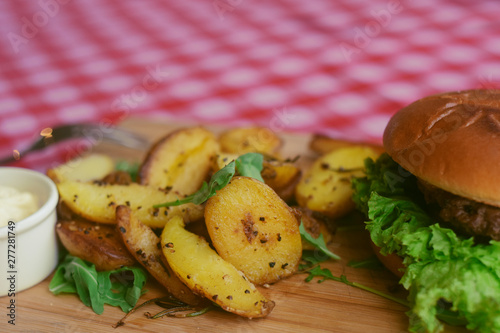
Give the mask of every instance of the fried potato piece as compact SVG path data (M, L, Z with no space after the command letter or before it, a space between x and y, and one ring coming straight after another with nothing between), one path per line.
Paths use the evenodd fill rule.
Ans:
M251 282L258 284L272 283L292 274L297 270L302 251L298 220L292 209L267 185L255 179L239 176L232 179L230 183L207 201L205 209L205 222L215 248L221 257L232 264L246 275Z
M177 191L187 194L191 194L197 191L206 179L211 169L212 162L219 150L219 145L214 135L209 131L200 127L194 127L175 131L157 141L149 151L139 170L139 183L173 191Z
M127 205L133 210L135 215L145 224L153 228L162 228L169 219L175 214L179 214L187 221L194 221L203 218L203 207L192 204L187 204L180 206L153 208L153 205L176 200L179 196L172 192L166 193L155 188L134 183L126 185L95 183L87 183L68 181L57 184L61 199L68 208L75 213L94 222L116 224L116 207L120 205Z
M295 188L300 180L302 173L301 169L293 163L275 160L271 161L263 161L263 169L261 173L265 183L269 186L285 201L291 200L294 196Z
M161 241L151 228L145 225L139 220L134 215L129 207L121 205L116 208L117 227L122 238L128 250L142 266L144 266L148 271L168 292L181 301L191 305L199 305L203 303L204 299L196 295L183 283L179 279L175 274L169 265L161 249Z
M274 307L275 303L265 298L253 284L238 270L232 265L220 257L209 245L205 239L185 230L183 221L180 216L176 216L166 224L161 236L162 250L169 264L180 279L196 293L204 296L217 304L226 311L250 318L264 317L268 315Z
M86 182L101 179L114 170L114 163L110 156L102 154L92 153L69 161L54 168L48 169L46 173L55 183L58 183L66 180Z
M364 143L332 138L325 135L319 134L314 134L309 144L309 148L313 151L322 155L326 154L335 150L348 147L359 146L364 146L372 148L375 151L380 154L385 151L383 146L374 144Z
M299 205L333 218L344 216L355 208L352 198L351 178L356 177L360 177L364 175L364 160L369 157L375 159L379 156L378 152L366 146L353 146L335 150L317 159L301 180L296 187L295 192L296 199Z
M126 266L132 266L137 263L133 256L129 253L115 227L111 225L104 225L81 220L76 221L61 220L56 225L56 231L63 246L67 249L70 254L95 264L97 270L101 271L114 270Z
M219 137L219 141L222 152L237 154L239 155L250 152L255 152L267 155L275 156L280 148L282 147L283 143L282 139L269 129L264 127L244 127L240 128L233 128L222 133Z

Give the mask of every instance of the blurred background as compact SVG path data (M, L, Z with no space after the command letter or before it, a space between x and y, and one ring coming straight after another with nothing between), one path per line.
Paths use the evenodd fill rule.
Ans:
M1 0L0 8L0 156L8 155L27 146L45 128L73 122L106 122L117 124L131 117L168 122L189 122L195 124L249 125L256 124L278 131L320 133L339 138L378 142L391 115L404 106L427 95L453 90L500 87L500 2L492 0L469 1L461 0L341 0L289 1L237 0L132 1L60 0L17 1ZM57 147L33 156L22 157L16 165L44 170L51 162L63 159L62 148Z

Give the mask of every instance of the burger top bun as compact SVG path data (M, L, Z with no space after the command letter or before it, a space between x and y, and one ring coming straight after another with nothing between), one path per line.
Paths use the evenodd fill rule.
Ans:
M405 169L421 179L444 190L463 197L495 206L500 206L500 90L484 89L452 92L430 96L419 100L402 109L393 116L386 127L383 137L384 147L389 155Z

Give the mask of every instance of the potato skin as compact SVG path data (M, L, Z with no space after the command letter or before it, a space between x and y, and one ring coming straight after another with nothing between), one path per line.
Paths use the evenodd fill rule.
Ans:
M181 281L185 283L194 292L204 296L217 304L224 310L244 317L253 318L266 317L274 307L275 303L269 300L238 270L228 262L224 260L213 250L205 239L186 230L182 217L176 216L166 224L161 236L162 250L168 262Z
M213 244L219 255L244 273L252 283L260 284L273 283L292 274L297 270L302 251L298 220L292 209L267 185L252 178L238 176L233 178L229 184L208 200L205 209L205 222Z
M116 211L117 223L117 229L126 247L129 251L141 265L145 267L148 271L159 283L165 287L168 292L181 301L194 306L202 304L204 299L193 294L189 288L180 281L166 261L161 248L161 239L153 232L151 228L145 225L133 215L132 211L129 207L121 205L117 207Z
M188 128L180 129L169 134L158 140L150 149L139 170L139 183L189 195L197 191L208 176L214 159L219 150L219 145L213 133L201 127Z
M320 213L331 218L336 218L344 216L355 208L354 202L352 200L352 189L351 178L356 177L360 177L364 175L364 160L369 157L375 159L379 156L378 152L367 146L351 146L353 147L340 148L318 158L297 185L295 189L295 196L299 205Z
M63 246L67 249L70 254L95 264L97 270L100 271L114 270L126 266L132 266L137 264L136 260L129 252L125 246L120 236L112 225L103 225L81 220L61 220L56 225L56 231Z

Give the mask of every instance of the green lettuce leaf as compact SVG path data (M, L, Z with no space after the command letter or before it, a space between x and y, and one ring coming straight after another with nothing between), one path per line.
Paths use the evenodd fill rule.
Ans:
M461 238L453 230L441 227L423 210L421 193L417 190L415 178L399 167L388 155L384 154L375 162L370 160L366 162L367 172L365 177L354 180L353 185L355 193L353 198L358 208L366 214L369 219L366 226L374 243L380 247L383 254L395 252L404 258L406 270L400 282L409 290L409 300L411 308L408 314L410 321L410 332L440 332L444 326L436 318L440 318L451 324L465 324L468 329L484 332L500 332L500 242L492 241L487 244L476 244L473 238Z
M95 313L102 314L104 310L104 304L108 304L114 306L119 306L124 312L128 312L134 307L142 293L142 289L146 281L147 275L145 271L138 267L126 267L111 271L107 271L97 272L94 265L87 262L79 258L68 254L59 265L49 285L49 290L56 295L63 293L76 293L84 304L92 308Z

